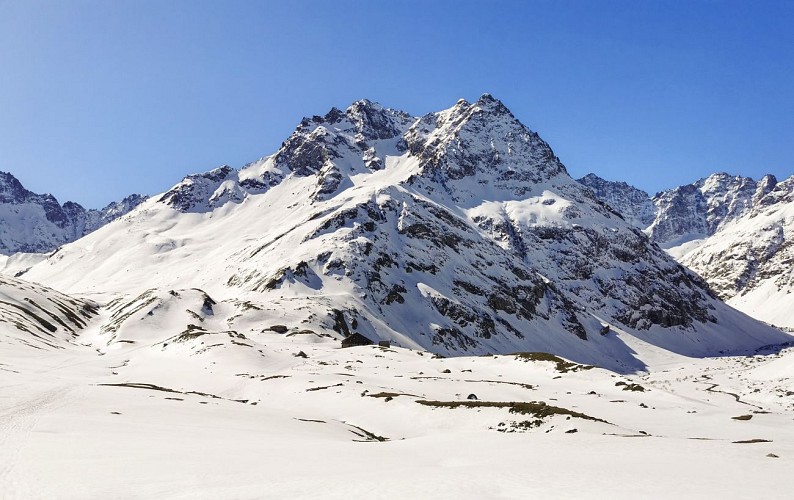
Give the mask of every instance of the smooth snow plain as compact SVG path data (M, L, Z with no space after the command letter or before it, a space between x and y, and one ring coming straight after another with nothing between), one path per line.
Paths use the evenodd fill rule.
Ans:
M694 359L675 355L617 331L649 363L650 371L623 376L603 369L511 355L443 358L419 350L365 346L342 349L335 338L293 329L284 333L251 330L241 336L221 332L164 340L147 329L145 340L106 344L100 317L76 339L34 349L6 335L0 345L0 498L671 498L788 498L794 483L794 412L793 349L758 356ZM562 409L562 414L542 416L511 412L509 407L484 406L488 403L541 402Z

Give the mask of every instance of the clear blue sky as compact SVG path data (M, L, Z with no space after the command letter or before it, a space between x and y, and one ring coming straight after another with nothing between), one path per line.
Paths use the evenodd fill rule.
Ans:
M756 177L770 172L782 178L794 174L794 1L606 1L351 1L0 0L0 170L13 172L30 190L53 193L61 201L74 200L88 207L100 207L133 191L152 194L166 190L188 173L205 171L225 163L237 167L276 150L303 117L322 113L364 97L419 115L448 107L461 97L471 100L488 91L502 100L520 120L545 138L575 177L592 171L608 179L622 179L651 192L690 182L717 170Z

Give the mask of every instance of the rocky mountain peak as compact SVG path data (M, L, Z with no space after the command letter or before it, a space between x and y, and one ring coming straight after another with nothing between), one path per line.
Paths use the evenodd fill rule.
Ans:
M161 196L158 201L166 204L182 212L205 211L228 201L241 201L242 195L237 184L237 170L227 165L223 165L207 172L187 175L183 180Z
M17 178L10 173L0 171L0 203L7 203L24 201L29 196L34 194L24 188Z
M760 181L756 196L758 200L756 206L759 210L763 208L786 203L791 203L794 199L794 175L778 183L774 176L766 176ZM771 179L766 178L771 177Z
M520 123L503 103L489 94L485 94L472 104L462 99L449 109L416 118L407 113L384 107L377 103L364 99L355 102L343 112L335 108L322 117L305 118L273 157L273 166L283 175L290 173L303 177L319 175L317 196L330 197L348 176L384 168L384 157L407 150L420 161L421 178L441 186L459 199L471 197L473 189L455 184L465 180L494 185L500 190L519 195L528 191L527 183L535 184L566 171L548 145L536 134Z
M767 176L745 190L746 204L749 208L725 224L720 225L716 231L693 248L686 250L680 257L681 262L697 272L707 280L718 294L732 305L768 323L790 327L794 326L790 313L790 295L794 289L794 279L791 272L791 263L794 258L794 224L794 176L779 183L773 176Z
M596 199L593 190L573 181L547 143L517 120L503 104L489 95L470 103L461 100L448 109L416 118L362 99L344 110L304 120L276 152L237 171L227 167L189 176L159 199L177 210L153 202L121 224L60 251L57 258L30 271L33 280L41 273L76 280L67 285L87 289L116 277L130 291L144 283L164 289L187 286L205 289L220 300L247 297L261 305L243 308L257 323L277 317L316 332L350 335L355 333L448 354L550 350L569 358L621 368L636 367L628 347L605 324L662 347L686 354L701 354L744 346L738 333L709 343L717 321L731 323L736 316L713 297L705 282L674 261L642 233ZM129 247L130 228L140 228L141 244ZM178 241L191 246L189 253L166 251ZM107 255L108 268L95 272L97 255ZM184 216L183 211L212 211L212 217ZM178 222L163 227L163 219Z
M308 134L314 132L319 128L331 131L335 130L356 136L359 141L371 141L395 138L405 132L405 128L416 119L407 113L384 107L378 103L364 98L353 103L343 111L334 107L323 116L317 115L310 118L303 118L293 134Z
M351 176L384 169L386 156L402 155L406 150L419 161L419 171L414 181L425 185L429 191L440 188L458 199L477 200L482 186L489 185L502 192L501 197L522 196L534 185L566 171L546 143L517 120L501 101L486 93L473 104L461 99L449 109L418 118L365 99L356 101L344 111L334 108L324 115L305 118L274 155L248 166L236 175L228 169L189 176L160 199L181 211L212 209L217 204L201 202L207 195L222 189L223 195L211 198L219 200L241 200L249 193L260 193L280 183L288 176L317 177L314 199L329 199L344 185L349 185Z
M639 227L646 227L645 232L656 242L664 247L682 263L706 279L713 290L732 305L756 317L773 324L792 326L791 318L786 313L788 296L794 289L794 285L789 268L794 255L792 216L794 201L794 177L779 183L774 175L767 175L757 181L747 177L720 172L691 183L658 193L653 198L652 223L648 225L642 220L632 220ZM624 195L634 188L618 182L605 181L591 174L578 181L589 186L601 200L617 209L628 221L647 200L629 198Z
M473 104L461 100L449 109L428 115L413 124L404 137L411 155L419 159L422 170L422 177L442 186L454 199L462 203L476 201L478 192L486 186L491 186L490 190L501 192L500 197L520 196L526 193L535 185L567 172L547 143L517 120L501 102L489 95L485 95Z
M748 212L752 207L752 200L758 188L757 183L752 178L740 176L733 176L726 173L718 173L701 180L696 183L704 197L708 207L706 216L709 234L714 234L720 226Z
M777 179L774 175L768 174L763 177L757 184L757 189L752 199L753 205L759 204L761 200L775 188L778 183Z
M70 223L69 217L55 197L50 194L37 194L25 189L16 177L9 173L0 172L0 203L15 207L14 213L26 221L28 216L21 207L36 207L38 217L42 216L46 221L60 229L65 229ZM31 220L31 224L35 224L35 215ZM13 234L8 237L13 239ZM11 248L15 247L11 243Z
M407 113L386 108L377 103L364 99L355 102L345 111L346 116L356 130L358 140L367 141L390 139L402 135L405 131L407 125L414 121L413 117Z
M723 172L714 174L690 184L677 187L657 194L653 199L657 209L656 219L648 229L650 236L659 243L666 246L674 246L693 239L700 239L714 234L728 223L749 213L755 204L760 203L763 198L774 189L777 183L774 176L768 175L757 182L751 178L731 175Z
M500 101L492 96L492 94L488 93L483 93L478 100L478 102L483 103L497 103L501 104L501 101Z
M513 115L509 109L503 104L503 102L488 93L484 93L480 97L473 105L481 112L489 113L491 115L508 115L513 118Z
M73 221L81 217L86 213L86 209L81 205L74 202L68 201L63 204L62 209L67 214L68 219Z

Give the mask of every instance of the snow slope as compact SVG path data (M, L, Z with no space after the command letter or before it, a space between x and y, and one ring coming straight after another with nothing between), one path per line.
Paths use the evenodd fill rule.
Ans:
M616 331L651 367L648 373L624 375L540 354L444 358L398 347L367 346L344 349L330 336L294 327L264 329L258 320L234 331L222 330L233 304L212 303L205 292L190 289L146 293L128 302L112 302L83 327L79 338L62 349L43 349L15 341L20 333L0 327L0 496L4 498L351 498L514 498L537 497L586 498L703 498L786 498L794 483L789 473L794 457L792 351L736 358L686 359ZM19 284L17 293L53 296L54 292ZM197 327L171 335L186 320Z
M97 313L98 305L90 301L77 299L48 288L0 274L0 331L3 335L2 341L24 344L39 349L55 348L62 349L75 340L81 331Z

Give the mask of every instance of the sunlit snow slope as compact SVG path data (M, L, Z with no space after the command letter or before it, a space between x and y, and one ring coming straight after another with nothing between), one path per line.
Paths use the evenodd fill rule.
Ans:
M215 300L201 289L149 290L128 299L113 301L95 315L85 304L48 289L19 282L3 282L0 295L27 310L47 310L65 325L63 342L39 341L36 319L29 331L7 327L4 304L0 309L0 498L163 498L341 498L362 497L456 499L509 498L670 498L787 498L794 482L790 472L794 457L792 350L769 349L765 355L692 359L649 345L618 329L612 332L648 363L650 372L620 374L541 353L443 358L420 350L375 346L341 348L334 335L291 326L298 316L277 304L268 310L251 303ZM74 313L83 318L73 325L68 318Z

